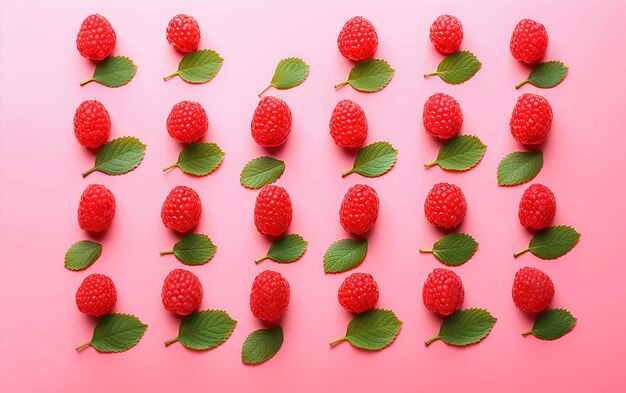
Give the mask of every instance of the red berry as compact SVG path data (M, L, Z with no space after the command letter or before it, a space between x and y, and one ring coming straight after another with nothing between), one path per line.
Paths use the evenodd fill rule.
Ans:
M543 143L547 138L552 125L553 114L551 106L545 98L536 94L526 93L519 97L513 110L510 122L510 129L514 139L523 144L530 145Z
M339 213L340 217L340 222L345 230L354 234L359 235L366 233L372 229L377 219L379 211L379 200L376 191L367 185L358 184L351 187L344 196Z
M164 307L167 311L173 312L179 315L188 315L197 310L201 302L203 295L203 288L200 281L197 276L188 270L180 269L175 269L168 274L165 279L163 284L161 296Z
M524 267L517 272L514 279L512 291L512 295L515 305L521 310L525 312L540 312L548 308L554 295L554 286L550 277L543 272L537 269L529 267Z
M251 131L254 141L261 146L266 147L276 147L282 145L286 140L291 130L292 119L290 110L287 104L280 99L271 96L267 96L261 99L255 110L251 124Z
M260 273L253 282L250 297L250 305L252 313L255 317L265 321L275 321L283 315L290 301L290 287L288 282L282 275L273 271L267 270Z
M467 211L467 206L465 197L461 189L455 185L446 183L438 183L433 186L426 198L424 206L425 211L425 215L429 222L442 228L447 229L456 227L463 219Z
M423 288L423 300L424 304L428 310L444 316L449 315L460 309L464 299L464 289L463 284L459 276L451 270L440 268L436 268L430 273L425 282Z
M92 14L83 20L76 39L76 43L79 53L84 57L91 60L102 60L110 55L114 49L116 44L116 35L112 26L108 20L102 16L97 14Z
M202 212L202 205L199 195L192 189L185 186L177 186L172 189L166 198L162 206L161 217L164 224L167 228L183 233L188 231L195 227L199 223Z
M170 136L176 141L182 143L193 143L204 137L208 129L208 117L202 105L196 102L186 101L182 101L174 105L167 119L167 129Z
M547 31L543 25L530 19L522 19L516 26L512 34L510 44L510 50L513 57L519 61L529 64L537 61L543 58L546 52L549 41Z
M548 187L540 184L533 184L524 192L519 205L519 219L521 224L525 227L536 229L542 229L548 227L554 218L556 211L556 200L554 195Z
M85 278L79 287L76 294L76 304L80 312L94 316L99 316L110 313L115 305L117 300L117 294L115 286L113 282L108 276L101 274L91 274Z
M430 40L439 52L446 55L457 51L460 47L463 37L463 30L462 25L458 18L448 15L441 15L432 23L430 30Z
M426 131L429 135L443 139L449 139L457 135L461 128L463 121L463 114L459 103L452 97L443 93L436 93L428 98L424 106L423 115L423 123Z
M285 189L279 186L271 185L267 185L261 189L256 200L254 212L254 222L257 229L261 234L265 235L278 236L284 233L288 228L291 223L292 217L292 204L289 195Z
M74 130L75 136L80 145L90 148L98 148L106 142L109 136L111 128L111 122L109 114L105 107L98 100L85 100L77 107L74 118Z
M370 21L362 17L357 16L347 21L340 32L337 41L340 53L347 59L359 61L371 58L377 50L378 42L378 37L375 29Z
M343 308L350 312L359 313L369 310L375 307L379 297L379 290L376 282L370 274L362 273L353 273L344 280L339 289L338 294L338 298L339 302Z
M197 22L193 17L182 14L174 16L167 26L166 33L167 41L180 52L187 53L197 50L200 41L201 35L199 26Z
M97 184L92 184L87 186L80 198L78 213L78 220L80 228L89 232L100 232L106 230L111 224L115 215L116 203L114 196L108 188L103 185Z
M343 100L338 102L332 113L330 121L330 133L336 145L340 147L355 148L361 146L364 142L367 136L368 126L367 119L363 110L358 104L350 100Z

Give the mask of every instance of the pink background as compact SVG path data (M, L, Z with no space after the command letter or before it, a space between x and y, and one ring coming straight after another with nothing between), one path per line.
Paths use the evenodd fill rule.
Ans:
M0 274L0 391L194 391L461 391L623 391L625 272L622 223L626 217L624 76L626 68L623 43L626 7L618 1L400 1L287 2L194 1L185 3L144 1L2 1L0 15L0 139ZM302 234L310 243L305 256L295 264L253 263L270 244L254 228L252 214L256 193L239 185L239 174L246 161L267 153L249 137L249 123L260 91L267 85L280 58L299 56L312 66L305 84L290 91L269 91L289 102L295 122L287 144L274 155L286 162L286 171L278 183L288 189L295 207L291 231ZM454 270L464 279L467 307L485 307L499 320L491 334L480 344L465 348L450 347L439 341L426 348L422 341L436 333L440 320L421 305L421 285L429 272L442 264L418 251L442 236L423 216L423 200L430 187L438 181L452 182L463 188L470 208L460 230L474 235L481 245L472 261ZM176 344L166 349L161 342L176 335L178 319L163 309L160 298L162 280L173 268L184 267L172 256L160 257L158 251L170 248L178 238L160 223L160 206L168 191L175 185L189 185L200 193L205 209L198 231L208 234L219 248L210 264L193 268L206 289L202 307L225 309L239 322L232 336L223 346L208 352L193 352ZM346 189L358 182L376 187L382 206L365 261L357 270L373 274L381 290L379 306L394 310L404 323L396 342L380 353L367 353L343 343L329 350L328 341L342 336L351 316L338 305L335 292L347 274L324 275L321 260L327 245L346 236L338 221L338 208ZM516 98L525 91L547 96L556 114L551 136L543 147L546 162L536 181L550 186L559 201L555 224L570 224L583 233L580 243L571 253L555 261L543 261L529 254L513 260L512 252L525 247L531 236L517 221L517 204L526 187L498 188L495 175L498 162L508 152L524 149L511 138L507 123ZM100 354L90 348L77 354L73 346L89 340L95 320L76 311L74 293L85 276L98 272L111 276L120 294L115 311L134 313L150 326L140 344L124 354ZM96 173L83 180L79 174L90 167L94 156L74 142L72 116L83 98L103 101L113 120L112 136L135 135L148 145L146 158L137 170L117 178ZM474 170L459 174L420 166L436 157L439 144L424 133L420 114L425 98L439 90L456 96L465 114L463 133L477 135L489 146L485 157ZM285 343L276 358L256 368L240 364L240 348L247 334L263 325L249 311L248 298L252 279L265 268L281 272L292 284L291 304L284 319ZM382 178L340 177L354 158L335 146L328 134L328 118L337 100L352 98L364 107L371 127L368 142L387 140L400 150L396 167ZM175 170L162 174L161 169L176 160L180 147L166 133L165 120L173 104L185 98L202 102L211 120L207 141L217 142L227 154L222 167L208 177L194 178ZM550 274L557 288L553 306L569 308L579 320L572 333L552 343L520 335L533 321L514 307L510 293L513 276L521 266L535 266ZM347 86L335 91L332 85L345 79L352 64L339 55L335 39L345 20L360 14L374 21L380 40L377 57L387 59L397 72L389 86L377 94L362 94ZM93 65L78 55L73 41L83 17L96 12L106 15L118 34L115 54L130 56L140 68L132 83L119 89L77 84L91 75ZM100 240L105 245L101 259L84 272L64 270L63 255L73 242L91 237L79 229L75 215L79 196L89 183L104 183L116 196L118 207L114 225ZM544 23L551 37L546 59L560 59L572 68L566 80L555 89L513 88L529 72L509 54L508 41L514 25L526 16ZM216 49L226 60L214 81L200 86L160 78L176 69L180 56L166 43L164 31L171 16L183 12L198 18L202 32L201 47ZM459 16L466 32L462 48L473 51L484 65L475 78L456 87L420 75L435 69L440 59L428 40L429 24L443 12Z

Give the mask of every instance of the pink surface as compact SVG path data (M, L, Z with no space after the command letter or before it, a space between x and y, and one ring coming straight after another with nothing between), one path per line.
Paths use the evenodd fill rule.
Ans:
M4 392L67 391L301 391L508 391L623 391L625 297L622 223L626 217L624 81L626 58L618 44L626 34L626 6L616 1L406 1L291 2L170 2L2 1L0 8L0 183L1 220L0 235L0 390ZM254 229L252 212L256 193L239 186L239 171L248 160L267 153L249 137L250 116L279 59L291 56L303 57L312 67L305 84L291 91L269 91L289 102L295 123L287 144L274 155L286 162L287 169L278 184L287 188L295 205L292 229L310 241L306 255L295 264L253 263L270 244ZM423 216L423 200L430 187L438 181L452 182L463 188L470 208L460 230L473 234L481 245L472 261L456 269L466 285L466 307L485 307L499 319L492 333L480 344L465 348L447 347L441 340L426 348L422 341L436 333L440 321L421 305L421 285L429 272L442 264L416 251L442 236ZM217 256L207 265L192 268L206 288L202 307L225 309L239 322L231 338L217 350L197 353L175 344L165 349L163 341L176 335L178 319L163 309L160 298L162 279L174 268L183 267L175 258L158 256L178 239L160 223L160 205L171 187L182 184L198 190L205 207L199 231L208 234L218 246ZM365 262L356 270L372 273L382 290L378 306L393 309L404 323L396 342L380 353L366 353L343 343L330 349L327 342L342 335L351 316L337 304L336 290L347 274L324 275L321 257L329 244L346 236L338 221L338 209L345 191L355 183L371 184L380 194L381 210ZM556 113L551 137L544 146L545 164L536 181L550 186L558 200L556 224L574 225L583 235L574 251L555 261L542 261L529 254L513 260L512 252L525 247L531 235L517 221L517 206L524 187L498 188L495 176L498 161L509 152L522 149L510 136L507 123L516 98L525 91L546 95ZM75 290L86 275L97 272L112 276L120 296L115 311L133 313L150 325L141 343L127 353L110 355L72 349L90 338L95 320L78 313L74 303ZM83 180L79 174L91 166L93 155L74 142L72 116L81 99L100 99L112 114L113 136L135 135L148 145L145 160L137 170L117 178L96 173ZM420 166L435 157L439 144L423 132L420 112L427 97L438 90L456 96L465 114L463 134L476 134L489 146L483 161L470 172L458 174ZM265 268L277 270L291 282L292 300L283 322L286 343L274 359L256 368L240 364L240 348L247 334L263 325L249 312L248 297L253 277ZM340 177L353 159L334 145L328 133L328 118L338 99L355 99L365 109L371 129L367 141L388 140L400 151L396 167L382 178ZM209 177L194 178L175 170L162 174L161 169L176 160L180 146L167 135L164 122L173 104L183 99L199 100L211 118L207 141L217 142L227 154L222 167ZM555 343L520 336L533 322L513 305L510 290L514 273L522 266L536 266L551 275L557 289L553 305L567 308L580 320L572 332ZM351 64L339 55L335 40L344 21L358 14L372 19L381 40L376 57L387 59L397 72L389 86L377 94L361 94L347 86L335 92L333 85L346 77ZM82 18L97 11L110 19L119 37L115 54L130 56L140 68L132 83L119 89L77 84L91 75L93 65L79 56L73 43ZM63 268L63 255L73 242L89 237L77 225L76 212L79 195L89 183L105 183L116 196L118 209L112 228L102 238L103 256L85 272L72 272ZM551 40L546 58L563 60L571 69L566 81L554 89L513 88L529 71L510 56L507 43L514 25L525 16L545 23ZM214 81L198 86L161 78L175 69L180 56L165 42L164 29L170 18L181 11L196 16L203 32L201 47L216 49L226 60ZM420 75L435 69L440 59L428 40L428 26L442 12L459 16L466 34L461 48L473 51L484 65L468 83L455 87Z

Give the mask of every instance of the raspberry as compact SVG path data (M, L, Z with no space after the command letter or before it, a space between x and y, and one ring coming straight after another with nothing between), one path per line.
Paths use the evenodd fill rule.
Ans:
M176 141L182 143L192 143L197 141L205 135L208 129L208 118L202 105L196 102L186 101L181 101L173 106L166 123L169 135Z
M172 189L166 198L162 206L161 217L164 224L167 228L183 233L189 231L199 223L202 212L202 203L197 193L191 188L184 186L177 186Z
M433 224L445 229L454 228L462 221L467 211L467 204L463 193L461 189L455 185L446 183L438 183L433 186L426 198L424 206L426 218Z
M350 100L343 100L338 102L332 113L330 121L330 133L336 145L340 147L355 148L361 146L364 142L367 136L368 126L367 119L363 110L358 104Z
M180 14L173 17L171 21L168 24L166 31L167 40L174 48L183 53L188 53L197 50L200 41L201 35L198 23L193 17L184 14Z
M108 139L111 128L111 122L109 114L105 107L98 100L85 100L77 107L74 118L74 130L75 136L80 145L90 148L97 148L104 144Z
M548 44L548 35L544 25L529 19L522 19L516 26L512 34L510 44L510 50L513 57L519 61L529 64L533 63L543 58L546 52Z
M529 267L524 267L517 272L514 279L512 291L513 300L516 306L521 310L525 312L540 312L548 308L554 295L554 286L549 276L537 269Z
M347 231L357 235L364 234L373 228L378 216L379 210L379 200L376 191L367 185L358 184L351 187L346 193L342 202L339 214L342 227Z
M251 131L254 141L261 146L266 147L276 147L282 145L286 140L291 130L292 119L290 110L287 104L280 99L271 96L267 96L261 99L255 110L251 124Z
M343 308L350 312L359 313L369 310L375 307L379 297L379 290L376 282L370 274L362 273L353 273L344 280L339 289L338 294L338 298L339 302Z
M78 220L80 228L89 232L100 232L106 230L111 224L115 215L116 203L114 196L108 188L103 185L97 184L92 184L87 186L80 198L78 212Z
M459 49L463 38L463 30L462 25L458 18L448 15L440 15L433 23L430 28L430 40L439 52L445 55L455 52Z
M161 296L164 307L167 311L173 312L179 315L188 315L197 310L201 302L203 295L203 288L200 281L197 276L188 270L180 269L175 269L168 274L165 279L163 284Z
M459 276L451 270L440 268L436 268L430 273L425 282L423 288L423 300L424 304L428 310L444 316L449 315L460 309L464 299L464 289L463 284Z
M257 229L261 234L274 236L278 236L284 233L288 228L292 219L292 204L289 195L285 189L279 186L271 185L267 185L261 189L256 200L254 212L254 222Z
M76 304L80 312L94 316L99 316L110 313L115 305L117 300L117 294L115 286L113 282L108 276L101 274L91 274L85 278L79 287L76 294Z
M83 20L76 39L77 48L80 54L84 57L91 60L102 60L110 55L114 49L116 44L116 35L112 26L108 20L102 16L97 14L92 14Z
M443 93L436 93L428 98L424 106L423 115L423 123L426 131L429 135L443 139L450 139L459 133L463 122L463 114L459 103L452 97Z
M540 184L533 184L524 192L519 205L519 219L521 224L525 227L536 229L542 229L547 227L551 224L556 212L556 203L555 196L549 188Z
M526 93L519 97L513 110L510 122L510 129L514 139L523 144L530 145L543 143L547 138L552 125L553 114L551 106L545 98L536 94Z
M371 58L377 50L378 42L378 37L375 29L370 21L362 17L357 16L347 21L340 32L337 41L340 53L347 59L356 61L365 60Z
M275 321L283 315L289 303L290 297L290 287L288 282L282 275L273 271L267 270L260 273L253 282L250 297L250 305L252 313L255 317L265 321Z

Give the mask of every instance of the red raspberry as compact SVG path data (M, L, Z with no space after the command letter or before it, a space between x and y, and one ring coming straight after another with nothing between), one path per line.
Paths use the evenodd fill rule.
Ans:
M101 274L91 274L85 278L79 287L76 294L76 304L80 312L94 316L99 316L110 313L115 305L117 300L117 294L115 286L113 282L108 276Z
M356 61L365 60L371 58L377 50L378 42L378 37L375 29L370 21L362 17L357 16L346 22L341 31L337 40L339 51L345 58Z
M375 307L379 297L379 290L376 282L370 274L362 273L353 273L344 280L339 289L338 294L338 298L339 302L343 308L350 312L359 313L369 310Z
M163 222L166 227L181 233L185 233L195 227L199 223L202 212L202 205L199 195L192 189L185 186L177 186L172 189L166 198L162 206L161 217Z
M200 28L197 22L193 17L182 14L174 16L167 26L166 33L167 40L174 48L183 53L188 53L197 50L201 36Z
M347 231L357 235L364 234L372 229L377 219L379 211L379 200L376 191L372 188L366 185L358 184L351 187L346 193L342 202L339 214L342 227Z
M285 189L279 186L271 185L267 185L261 189L256 200L254 212L254 222L257 229L261 234L265 235L278 236L284 233L288 228L292 219L292 204L289 195Z
M208 129L208 117L202 105L196 102L186 101L181 101L173 106L166 123L169 135L176 141L182 143L193 143L204 137Z
M543 58L546 52L548 44L548 35L544 25L529 19L522 19L516 26L512 34L510 44L510 50L513 57L519 61L529 64L533 63Z
M103 185L97 184L92 184L87 186L80 198L78 213L78 220L80 228L89 232L100 232L106 230L111 224L115 215L116 203L114 196L108 188Z
M267 270L260 273L255 279L252 285L250 300L251 311L255 317L265 321L275 321L283 315L290 301L290 287L288 282L282 275L273 271Z
M203 288L201 283L197 276L188 270L180 269L175 269L168 274L165 279L163 284L161 296L164 307L167 311L173 312L179 315L188 315L197 310L201 302L203 295Z
M368 126L367 119L363 110L358 104L350 100L343 100L338 102L332 113L330 121L330 133L336 145L340 147L355 148L361 146L364 142L367 136Z
M102 60L109 56L115 48L116 42L116 35L112 26L108 20L102 16L97 14L92 14L83 20L76 39L77 48L80 54L84 57L91 60Z
M526 93L519 97L513 110L510 122L510 129L514 139L523 144L530 145L543 143L547 138L552 125L553 114L551 106L545 98L536 94Z
M556 200L554 195L548 187L540 184L533 184L524 192L519 205L519 219L521 224L525 227L536 229L542 229L548 227L554 218L556 211Z
M252 136L256 143L264 147L276 147L282 145L286 140L291 130L292 119L290 110L287 104L280 99L270 96L266 96L261 99L255 110L251 124L251 130Z
M512 291L512 295L515 305L521 310L525 312L540 312L548 308L554 295L554 286L550 277L543 272L537 269L529 267L524 267L517 272L514 279Z
M463 121L463 114L459 103L452 97L443 93L436 93L428 98L424 106L423 115L423 123L426 131L429 135L443 139L449 139L457 135L461 128Z
M464 288L461 279L457 274L450 270L441 268L436 268L430 273L425 282L423 288L423 300L424 304L428 310L444 316L449 315L460 309L464 299Z
M426 218L433 224L445 229L453 228L460 224L467 211L467 206L465 197L461 189L455 185L446 183L438 183L433 186L426 198L424 206Z
M92 148L97 148L104 144L108 139L111 128L111 120L108 112L101 102L94 100L85 100L77 107L74 118L74 130L75 136L81 146Z
M433 23L430 28L430 40L439 52L445 55L455 52L459 49L463 38L463 30L462 25L458 18L448 15L440 15Z

